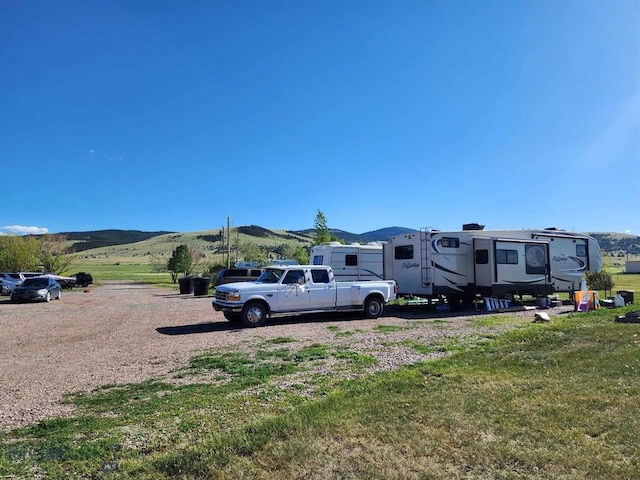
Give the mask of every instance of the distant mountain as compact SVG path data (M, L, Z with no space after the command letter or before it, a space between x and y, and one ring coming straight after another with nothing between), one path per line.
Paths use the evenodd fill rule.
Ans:
M417 232L417 230L403 227L399 227L388 227L364 233L361 235L369 241L389 241L392 237L408 233Z
M359 234L349 232L337 229L328 229L331 236L342 240L346 243L363 243L385 241L389 241L394 236L416 231L416 230L403 227L387 227L384 228ZM315 232L313 229L305 229L296 233L304 234L312 238Z
M71 249L76 252L84 251L95 248L133 243L143 241L153 237L170 233L176 233L168 231L148 232L133 230L113 230L106 230L79 232L65 232L60 234L72 242Z
M71 244L71 251L80 252L96 248L127 244L140 242L161 235L179 233L170 231L155 231L151 232L135 230L123 230L112 229L106 230L75 232L61 232L60 235L65 236ZM358 234L336 229L329 229L331 235L347 243L364 243L390 240L393 236L416 231L412 229L401 227L389 227L381 229ZM236 227L232 229L244 234L259 238L269 237L274 238L281 238L285 240L297 240L303 242L312 242L315 233L313 229L294 231L284 231L285 233L278 233L260 226L251 225ZM220 241L219 235L206 236L202 238L209 241Z
M620 256L628 254L631 255L640 255L640 237L633 235L614 233L589 233L589 235L596 239L602 251L612 254Z
M174 234L178 232L164 231L149 232L134 230L113 230L107 230L60 233L72 243L72 251L79 252L96 248L127 244L139 242L158 236L168 234ZM588 233L598 241L603 252L615 255L629 254L634 255L640 255L640 237L632 235L602 232L604 233ZM330 235L347 243L362 243L388 241L395 236L418 231L410 228L394 226L357 234L337 229L329 229ZM256 238L279 238L284 241L293 240L308 243L312 242L315 233L313 229L308 229L296 231L275 231L254 225L234 227L238 232ZM221 234L217 234L203 239L212 242L221 240Z

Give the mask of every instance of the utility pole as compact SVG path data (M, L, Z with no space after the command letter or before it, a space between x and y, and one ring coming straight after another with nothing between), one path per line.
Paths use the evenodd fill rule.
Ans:
M230 268L231 243L230 236L230 218L231 217L227 216L227 268Z

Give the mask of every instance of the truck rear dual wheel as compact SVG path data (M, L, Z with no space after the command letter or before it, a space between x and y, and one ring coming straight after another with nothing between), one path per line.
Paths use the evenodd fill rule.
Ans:
M364 313L366 318L373 319L378 318L382 313L384 308L384 304L380 297L374 296L366 299L364 309Z
M240 315L240 320L242 324L248 327L255 327L262 326L265 322L267 316L267 312L265 307L261 303L255 302L251 302L244 306Z

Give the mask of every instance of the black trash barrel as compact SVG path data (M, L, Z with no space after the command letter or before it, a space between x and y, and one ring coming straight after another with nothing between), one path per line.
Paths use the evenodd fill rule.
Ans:
M178 279L179 285L180 294L189 294L193 293L194 289L193 280L191 277L183 277Z
M210 278L202 277L193 278L193 290L194 296L204 295L208 295L208 290L210 282Z

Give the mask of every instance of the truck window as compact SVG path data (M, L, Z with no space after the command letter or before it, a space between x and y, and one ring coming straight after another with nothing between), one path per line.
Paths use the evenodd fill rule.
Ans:
M358 256L354 254L349 254L345 255L345 265L348 266L357 266L358 264Z
M328 271L324 269L320 270L311 270L312 281L313 283L317 283L324 284L329 283L329 278Z
M503 249L496 249L496 263L501 264L518 264L518 254L517 250Z
M312 263L314 265L323 265L323 255L314 255Z
M297 284L300 277L304 278L304 274L303 270L289 270L284 278L282 283L285 284Z
M413 245L405 245L403 246L396 246L394 249L394 255L396 260L413 259Z

